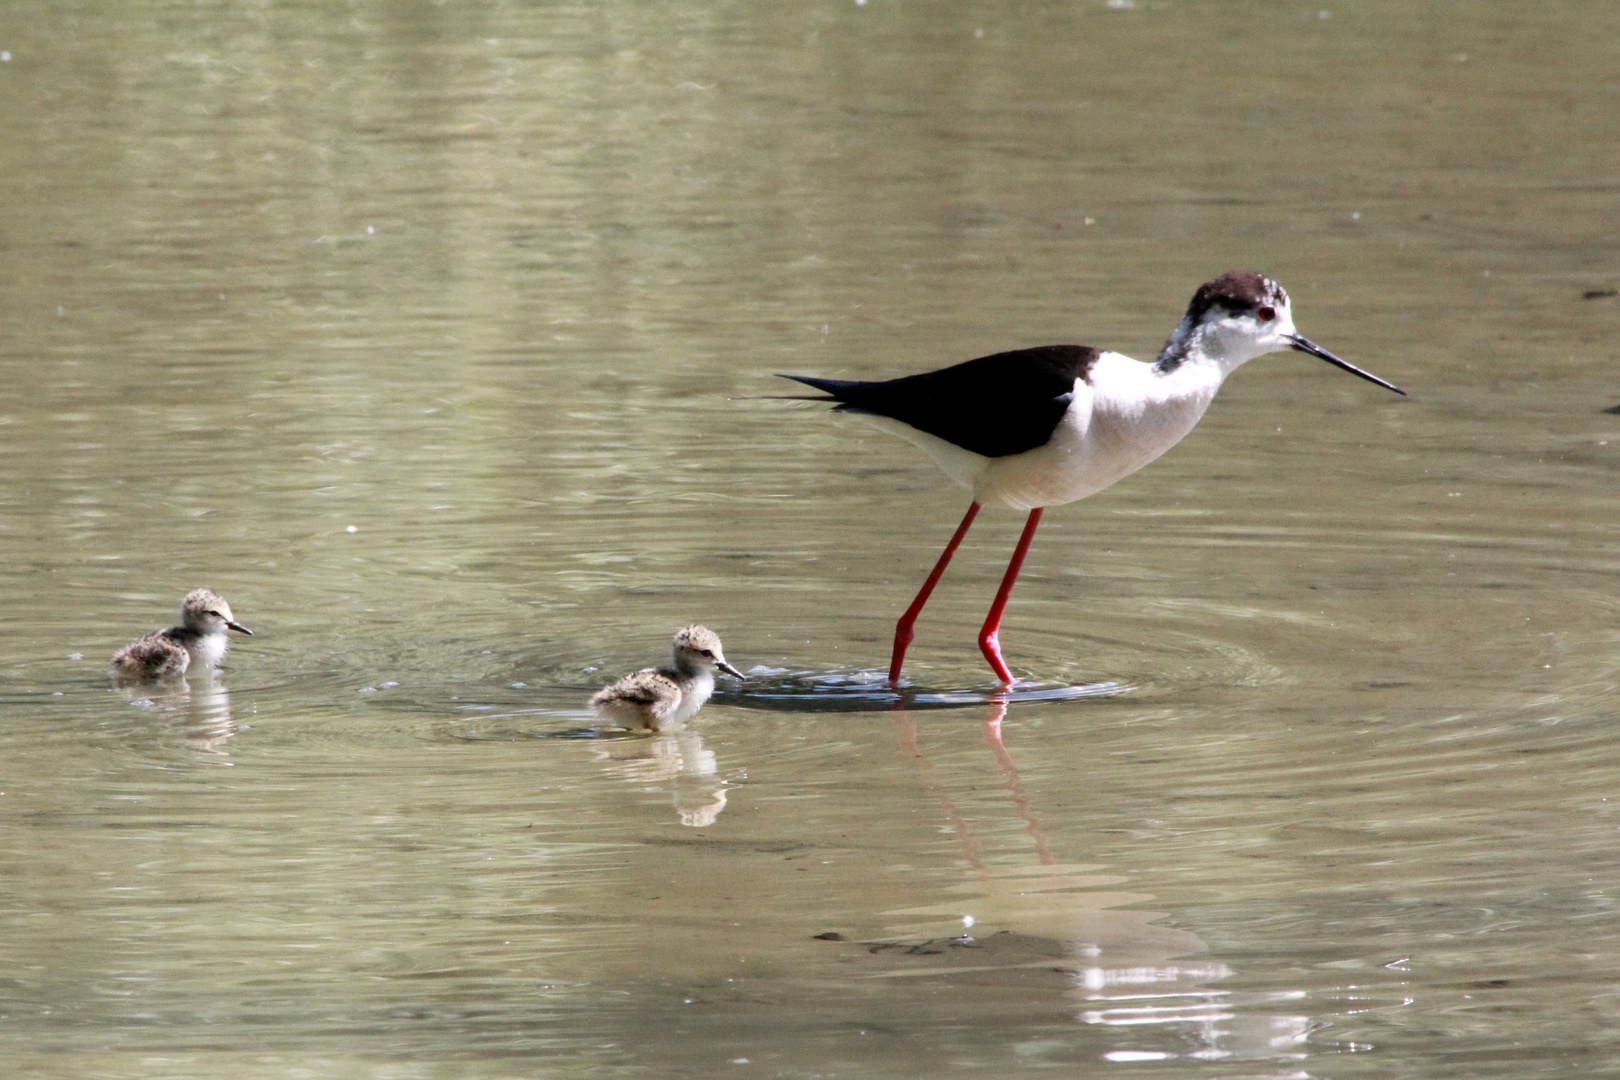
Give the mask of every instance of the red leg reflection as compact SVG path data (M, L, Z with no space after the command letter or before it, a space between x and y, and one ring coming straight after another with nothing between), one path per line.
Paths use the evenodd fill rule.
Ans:
M936 798L953 832L963 845L965 859L974 870L982 870L984 866L979 846L966 821L956 808L937 770L919 747L917 727L902 703L897 701L892 710L903 750L918 762L924 785Z
M1004 775L1007 790L1011 793L1018 813L1026 821L1026 830L1033 840L1039 862L1044 865L1052 865L1054 861L1044 832L1034 812L1028 795L1023 786L1016 766L1003 743L1001 727L1007 708L1005 699L992 702L991 709L984 722L984 739L992 750Z

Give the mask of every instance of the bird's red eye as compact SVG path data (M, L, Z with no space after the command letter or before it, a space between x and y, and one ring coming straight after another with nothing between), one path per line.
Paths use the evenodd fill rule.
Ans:
M1268 305L1257 308L1257 315L1260 321L1265 322L1273 321L1276 317L1276 312L1274 307Z

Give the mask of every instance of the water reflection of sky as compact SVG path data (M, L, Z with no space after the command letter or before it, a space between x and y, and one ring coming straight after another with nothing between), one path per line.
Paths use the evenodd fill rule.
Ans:
M1058 864L1037 812L1001 733L1009 703L1002 699L989 703L983 722L983 740L994 760L1007 796L1005 809L1021 818L1031 845L1024 859L986 850L952 800L948 784L920 747L916 722L904 709L892 713L902 753L915 759L920 780L933 794L949 829L959 840L966 873L943 903L887 912L895 931L914 935L954 930L962 949L953 955L955 969L912 972L942 977L974 969L995 970L1009 948L1000 936L1011 934L1055 943L1053 955L1014 958L1013 965L1063 967L1080 1023L1124 1029L1104 1058L1114 1062L1159 1061L1180 1057L1196 1060L1304 1060L1308 1037L1318 1024L1309 1016L1276 1011L1287 1003L1302 1004L1306 992L1240 993L1218 987L1235 973L1220 961L1195 959L1207 949L1195 934L1165 925L1166 914L1143 909L1152 896L1113 889L1128 879L1099 865ZM1171 1034L1184 1049L1161 1050L1163 1039L1150 1039L1133 1049L1131 1030L1146 1026Z

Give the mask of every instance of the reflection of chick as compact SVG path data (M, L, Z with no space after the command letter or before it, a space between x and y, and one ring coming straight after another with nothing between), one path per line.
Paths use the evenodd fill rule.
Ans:
M157 680L121 682L116 685L117 693L130 705L152 709L156 715L176 717L184 721L180 733L189 749L224 759L230 755L223 745L239 731L231 718L229 691L219 682L212 679L202 681L195 690L182 674Z
M590 704L603 717L623 727L656 731L677 726L697 712L713 692L716 668L740 679L746 678L725 660L718 636L703 626L694 624L683 628L674 637L671 667L643 669L623 678L594 695Z
M229 694L219 682L210 680L191 693L186 704L186 725L183 732L186 743L192 750L225 758L230 755L224 744L236 735L237 728L232 719Z
M183 676L191 667L203 672L210 671L220 663L228 646L226 630L233 629L251 636L252 632L234 620L230 605L218 594L200 587L183 600L181 625L153 632L120 650L111 660L111 671L114 681L121 684Z
M704 827L714 824L727 802L726 782L720 777L715 753L704 746L701 737L695 732L662 733L653 739L621 739L609 741L595 752L596 759L605 763L606 769L630 783L646 785L651 791L668 782L679 819L685 826Z

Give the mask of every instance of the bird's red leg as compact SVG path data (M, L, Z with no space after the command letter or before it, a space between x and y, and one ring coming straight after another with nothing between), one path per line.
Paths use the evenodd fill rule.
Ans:
M910 606L897 622L888 681L891 685L898 686L905 653L915 636L914 626L923 608L980 509L980 505L975 500L970 506L939 559Z
M1031 511L1020 539L1010 561L1006 572L991 609L980 632L978 640L982 652L1003 683L1010 686L1015 682L1002 657L999 645L999 629L1002 617L1013 587L1030 547L1044 508L1038 507Z

